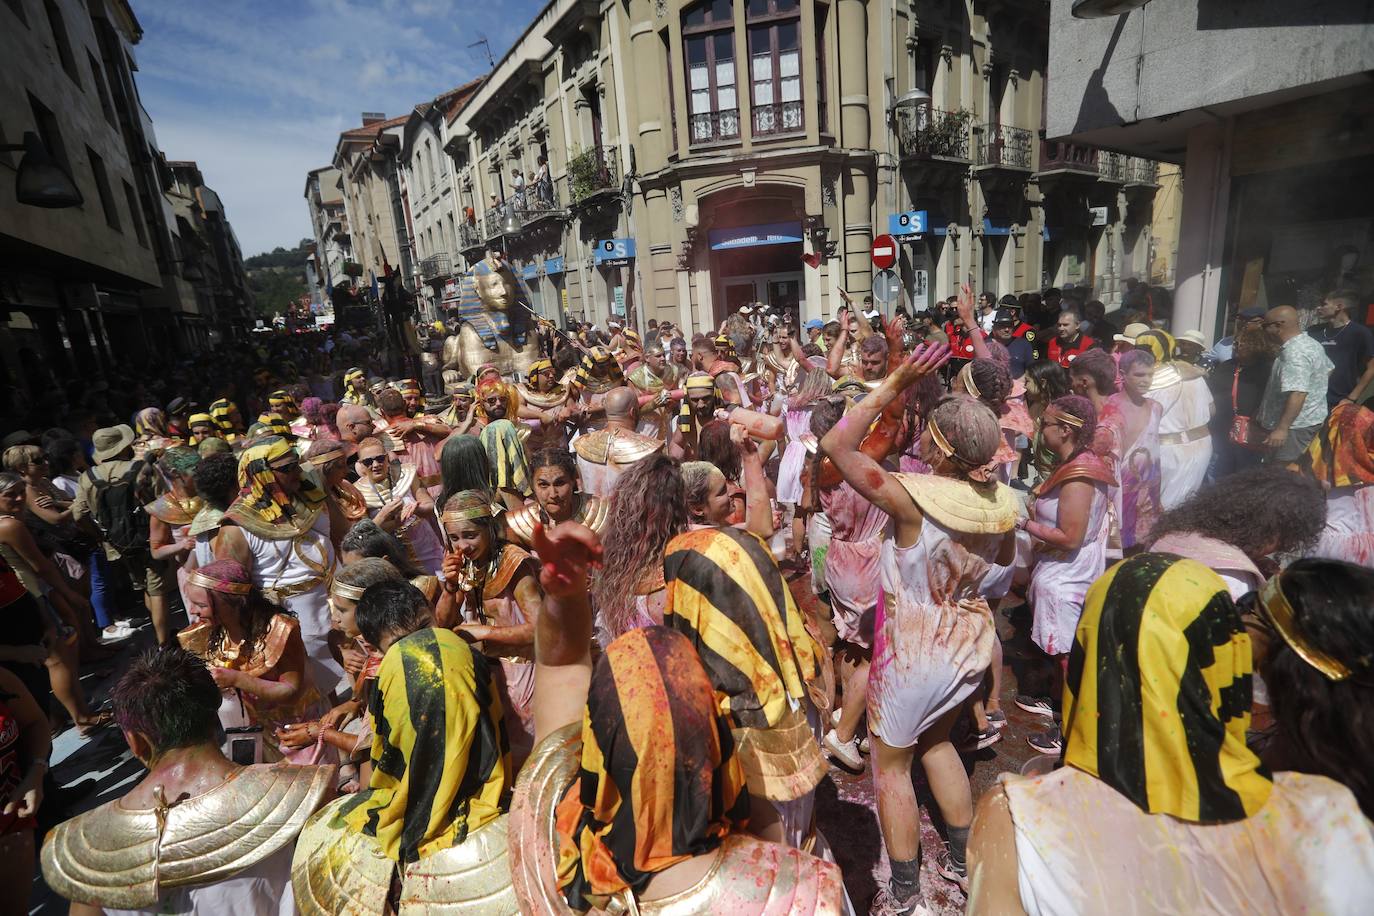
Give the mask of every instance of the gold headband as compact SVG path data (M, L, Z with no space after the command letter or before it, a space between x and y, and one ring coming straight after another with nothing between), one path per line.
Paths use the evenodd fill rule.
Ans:
M1060 420L1067 425L1077 429L1081 429L1085 420L1063 411L1058 411Z
M955 451L942 432L939 428L933 416L929 418L927 423L933 443L944 453L946 457L957 458Z
M463 508L445 509L440 518L445 522L452 520L469 520L493 517L495 513L493 507L489 505L480 505Z
M217 579L207 575L198 570L193 570L188 577L187 583L215 591L240 596L249 594L252 587L251 583L240 583Z
M697 376L686 379L683 385L684 390L690 391L701 389L709 389L714 390L715 386L715 380L709 376Z
M331 588L331 592L334 596L343 598L357 602L362 598L365 588L340 582L336 579L332 584Z
M1317 670L1329 680L1339 682L1351 677L1351 669L1343 663L1309 644L1296 628L1293 609L1282 589L1280 575L1276 575L1267 582L1260 592L1259 605L1268 621L1293 651L1309 665Z
M972 374L972 362L969 362L960 372L958 377L970 395L981 400L981 393L974 382Z
M330 462L340 458L346 458L346 452L340 447L306 459L306 463L315 468L321 468Z

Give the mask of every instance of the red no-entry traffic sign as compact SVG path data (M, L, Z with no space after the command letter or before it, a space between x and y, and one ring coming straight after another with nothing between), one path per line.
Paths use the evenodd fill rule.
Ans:
M878 236L874 239L871 254L873 266L881 270L889 269L897 262L897 241L890 235L884 234Z

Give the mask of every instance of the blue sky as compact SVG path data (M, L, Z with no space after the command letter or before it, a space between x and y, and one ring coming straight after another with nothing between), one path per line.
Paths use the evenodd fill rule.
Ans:
M205 0L131 0L145 33L136 49L139 90L161 146L169 159L198 161L208 185L219 192L246 257L311 235L303 190L307 170L329 164L339 132L360 124L361 111L381 111L391 118L408 112L413 106L480 74L487 66L483 50L465 47L485 34L498 61L543 4L537 0L506 0L498 5L467 0L288 0L215 3Z

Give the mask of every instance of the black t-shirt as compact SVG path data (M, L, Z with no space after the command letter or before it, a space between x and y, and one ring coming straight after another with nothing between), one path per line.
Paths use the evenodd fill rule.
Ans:
M1029 364L1035 360L1032 344L1023 337L1014 337L1004 343L1010 355L1010 363L1009 368L1012 378L1021 378Z
M1338 330L1334 330L1324 323L1309 327L1307 333L1320 343L1334 367L1328 378L1328 405L1333 406L1350 394L1371 359L1374 359L1374 332L1364 325L1352 320Z

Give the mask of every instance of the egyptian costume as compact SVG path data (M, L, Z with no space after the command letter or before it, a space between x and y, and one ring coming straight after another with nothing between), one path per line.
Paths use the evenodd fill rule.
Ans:
M101 907L108 916L137 913L251 913L259 915L287 916L296 912L291 893L291 856L296 839L306 821L334 791L335 767L278 765L243 766L210 791L150 809L129 809L118 798L57 825L48 835L42 851L42 871L47 885L61 897Z
M629 631L610 644L594 671L583 719L548 734L521 772L511 813L512 879L523 912L560 915L592 909L657 916L715 913L760 916L839 914L845 896L839 868L794 848L753 838L741 832L750 809L746 780L729 717L717 708L716 692L689 640L663 626ZM658 899L643 897L654 876L681 862L708 855L714 859L707 873L689 888Z
M1294 772L1271 774L1245 743L1250 722L1252 663L1251 640L1223 582L1198 561L1150 552L1116 564L1090 588L1071 654L1064 694L1065 766L1040 778L1000 777L1016 839L1016 884L1027 913L1082 912L1085 901L1128 900L1127 911L1232 913L1365 912L1374 898L1374 845L1351 791L1331 779ZM1263 594L1259 609L1278 624L1288 604L1279 590Z
M1313 556L1342 560L1374 568L1374 486L1369 485L1374 482L1374 412L1360 405L1340 404L1332 410L1327 422L1314 438L1306 453L1299 457L1296 467L1321 483L1326 491L1326 522Z
M626 376L630 384L640 395L658 397L668 390L668 380L655 375L646 363L640 363ZM669 419L668 406L654 407L641 406L639 423L636 430L640 434L666 441Z
M519 510L505 513L503 518L513 542L524 548L532 548L534 527L538 523L550 528L554 524L542 508L536 503ZM609 501L580 491L576 495L577 503L572 514L571 520L584 525L600 536L604 531L609 517Z
M661 440L626 429L608 426L579 436L573 444L583 489L587 492L603 499L608 499L621 475L634 463L662 449L665 443Z
M333 801L307 823L296 846L291 875L297 905L304 916L374 916L388 910L403 916L426 914L514 914L520 912L512 887L507 832L510 761L500 701L486 660L449 629L423 629L394 643L384 656L368 706L376 725L372 748L372 771L368 789ZM399 884L399 898L392 897L393 879Z
M1137 345L1150 349L1157 361L1147 398L1160 404L1159 437L1160 509L1164 512L1177 507L1201 487L1212 457L1212 436L1210 424L1213 408L1213 398L1204 373L1195 366L1173 360L1174 338L1165 332L1154 330L1138 338Z
M238 526L253 557L250 578L269 600L289 610L298 619L309 662L307 670L322 694L328 695L344 674L327 646L331 623L328 606L328 589L336 559L323 489L303 473L299 493L293 498L287 496L276 483L273 467L300 461L293 447L283 438L271 437L254 442L239 457L239 483L247 492L234 500L221 522Z
M365 473L359 478L356 486L366 505L368 517L375 517L382 508L398 498L408 505L417 501L413 491L419 485L415 466L388 461L388 473L385 481L374 481ZM395 531L413 562L431 574L436 574L442 569L444 547L434 526L432 514L417 511Z
M292 724L314 720L328 710L307 673L294 701L270 705L248 691L237 688L223 688L219 717L225 733L225 755L237 763L271 763L283 759L295 764L317 764L331 757L323 743L292 749L280 747L276 729ZM259 679L278 681L281 667L293 644L300 642L299 620L286 613L273 613L263 631L255 635L251 642L231 645L223 628L205 620L193 624L176 634L181 647L203 659L209 668L228 668ZM190 573L188 582L213 592L254 600L246 571L234 560L220 560Z
M877 615L867 698L868 728L890 747L911 748L923 732L974 692L990 662L995 631L991 610L982 593L984 578L992 572L1004 537L1016 525L1016 502L1010 489L994 480L995 464L991 462L970 471L980 480L900 473L892 475L924 516L915 543L899 547L895 537L883 540L880 559L881 584L884 598ZM932 416L927 422L934 444L956 462L960 460Z

